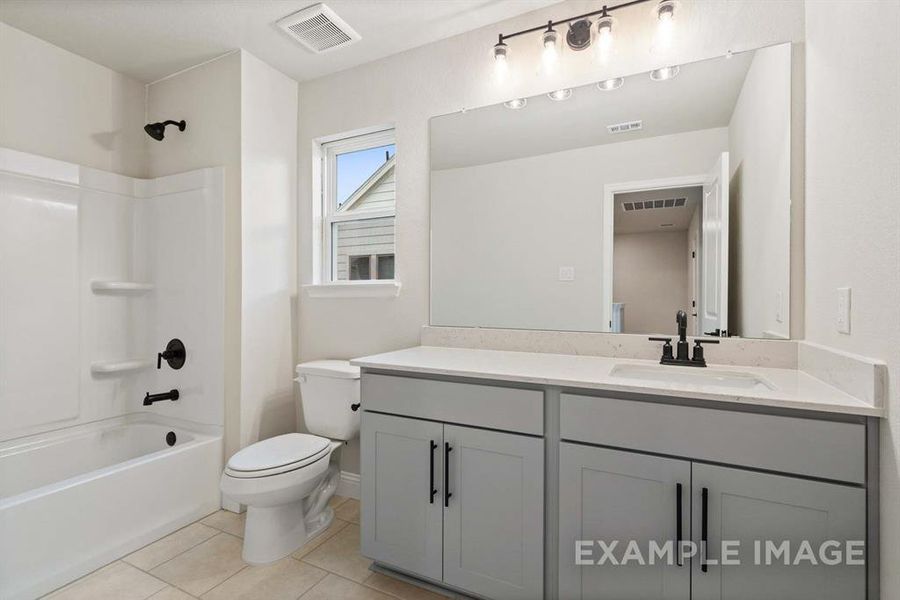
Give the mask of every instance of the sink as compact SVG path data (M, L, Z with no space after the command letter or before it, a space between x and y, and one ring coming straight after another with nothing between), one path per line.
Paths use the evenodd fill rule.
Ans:
M610 376L618 378L697 386L710 386L740 390L772 390L776 389L774 385L762 378L751 373L694 367L661 366L653 366L622 364L616 364L611 371Z

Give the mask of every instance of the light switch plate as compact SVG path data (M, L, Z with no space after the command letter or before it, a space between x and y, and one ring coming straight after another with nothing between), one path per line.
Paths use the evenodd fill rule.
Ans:
M559 267L559 272L558 277L559 281L575 281L575 268L571 266L567 266L563 267Z
M850 334L851 289L848 287L838 288L837 303L836 326L838 333Z

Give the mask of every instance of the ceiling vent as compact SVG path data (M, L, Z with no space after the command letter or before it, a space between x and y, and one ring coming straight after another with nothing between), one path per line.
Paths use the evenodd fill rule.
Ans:
M652 200L632 202L625 202L622 204L624 211L629 211L655 209L680 207L684 206L686 202L686 198L682 197L683 198L676 198Z
M635 121L619 123L618 124L608 125L607 128L610 134L623 133L642 129L642 120L635 120Z
M354 30L333 11L324 4L317 4L290 15L279 20L276 25L282 29L290 36L312 52L323 53L347 46L361 39L360 35Z

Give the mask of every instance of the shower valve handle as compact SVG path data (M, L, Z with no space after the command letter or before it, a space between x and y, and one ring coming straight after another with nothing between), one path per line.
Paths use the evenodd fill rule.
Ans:
M162 362L164 359L172 369L177 370L183 367L186 359L186 350L184 344L178 338L174 338L168 342L165 350L157 355L157 369L161 369Z

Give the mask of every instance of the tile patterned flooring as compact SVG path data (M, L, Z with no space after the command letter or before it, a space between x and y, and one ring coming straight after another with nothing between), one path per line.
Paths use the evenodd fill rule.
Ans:
M357 500L335 496L330 503L335 511L335 519L329 528L291 556L266 566L248 566L240 558L245 515L219 511L175 532L52 593L44 598L58 600L298 600L447 600L443 596L370 570L370 561L359 554L359 504Z

